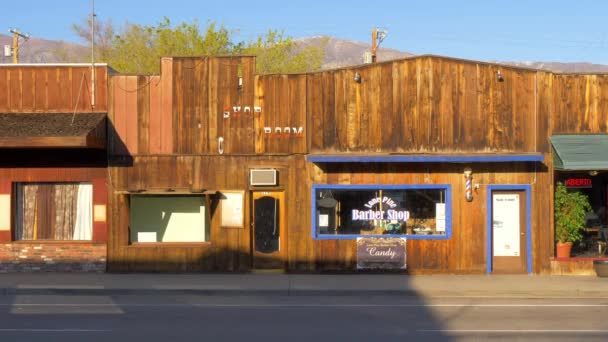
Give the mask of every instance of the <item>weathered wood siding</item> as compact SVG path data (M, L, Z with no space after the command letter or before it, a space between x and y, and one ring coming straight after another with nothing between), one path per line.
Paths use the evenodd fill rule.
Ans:
M138 76L118 75L110 77L110 121L115 134L110 137L112 155L201 154L218 154L218 138L223 138L224 154L254 153L254 138L253 115L245 115L244 108L248 105L253 111L253 102L255 58L251 57L185 58L163 58L161 62L161 76ZM230 112L230 117L224 119L224 112ZM241 111L234 111L234 107L241 107ZM239 76L243 80L239 88Z
M312 128L310 136L310 153L356 152L535 152L535 71L512 68L488 64L453 60L435 57L423 57L355 68L317 73L308 76L307 111ZM355 72L361 76L361 82L354 82ZM499 70L503 76L503 81L499 81L497 75Z
M157 271L248 270L251 266L251 189L248 184L248 169L256 167L278 168L280 177L279 191L284 191L288 215L287 268L298 271L353 270L356 262L355 240L314 240L311 236L311 184L450 184L452 191L452 238L448 240L412 240L408 242L408 265L411 272L483 273L486 267L487 211L487 184L527 184L531 185L532 262L535 273L550 272L553 253L553 226L552 217L553 171L549 136L555 133L606 133L608 126L608 83L606 75L569 75L432 56L422 57L302 75L254 75L255 59L248 57L163 58L161 76L113 76L110 80L110 121L115 133L111 147L109 264L112 271ZM212 208L210 243L146 247L128 244L128 190L147 188L184 188L246 191L244 228L221 228L218 221L221 208ZM544 163L406 164L312 164L305 161L306 153L543 153ZM464 166L473 167L473 183L480 184L471 203L464 201ZM218 137L224 138L224 156L218 153ZM294 129L302 127L303 136L292 134ZM360 83L354 81L355 72L362 78Z
M224 154L263 154L368 152L415 153L550 152L548 137L557 132L606 132L608 123L606 116L606 75L587 75L559 74L485 63L428 56L352 68L297 75L270 75L254 76L254 57L190 58L163 58L161 76L113 76L110 80L111 119L120 139L126 145L128 154L218 154L218 137L224 137ZM303 137L292 134L283 134L285 127L298 129L302 127ZM361 83L354 82L355 72L361 76ZM254 106L261 107L261 114L253 113ZM264 134L265 126L272 130L271 134ZM242 87L237 86L239 75L242 79ZM250 107L251 113L244 113L244 107ZM224 118L223 112L229 112L230 118ZM496 76L500 70L502 81ZM282 133L274 134L279 127ZM240 112L233 111L240 106Z
M307 124L307 75L268 75L256 77L256 105L260 107L262 111L259 115L255 115L254 129L256 133L255 140L255 152L260 154L267 153L279 154L302 153L307 153L306 136L308 131ZM271 130L268 134L265 130Z
M584 75L558 74L553 77L552 87L553 103L552 129L550 133L608 133L608 75L604 74L600 75Z
M304 201L309 191L297 181L306 178L306 170L304 156L269 157L219 156L208 155L206 156L156 156L134 157L133 167L112 167L111 171L109 224L112 228L109 235L108 248L109 271L245 271L251 269L251 221L250 217L251 199L250 192L246 192L244 211L244 225L241 229L220 227L221 205L216 199L212 200L209 210L211 215L210 241L206 243L171 243L148 246L141 244L129 245L129 216L128 195L123 193L129 189L194 188L228 190L248 190L248 169L256 167L275 167L279 172L281 185L280 190L286 193L287 217L294 218L289 220L288 226L289 262L295 262L299 257L304 258L306 266L310 267L307 258L310 232L307 228L304 208L311 205Z
M0 113L17 112L62 112L66 113L77 112L107 112L108 76L108 68L104 66L96 66L95 107L91 106L91 67L82 65L42 65L8 65L0 66Z

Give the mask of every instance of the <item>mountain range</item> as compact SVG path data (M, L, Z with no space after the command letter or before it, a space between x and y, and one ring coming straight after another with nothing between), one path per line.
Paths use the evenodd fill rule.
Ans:
M59 51L76 55L78 54L86 56L86 54L90 49L82 45L55 40L49 40L38 38L30 38L29 40L20 43L19 63L49 63L66 62L61 56ZM12 63L12 57L6 57L4 54L4 45L12 45L12 37L4 34L0 34L0 63Z
M42 63L75 62L86 60L90 50L87 46L63 41L32 38L20 45L20 63ZM362 64L364 53L370 50L370 45L366 43L323 36L315 36L295 39L296 44L301 47L313 45L318 46L325 43L325 58L322 64L322 69L330 69ZM584 62L570 63L565 63L545 61L491 61L493 62L528 68L548 70L559 72L599 73L608 72L608 65L596 64ZM380 47L378 51L378 61L383 61L415 56L413 53ZM12 37L0 33L0 63L12 63L11 57L5 57L3 46L12 44ZM80 60L66 60L67 56L81 56Z

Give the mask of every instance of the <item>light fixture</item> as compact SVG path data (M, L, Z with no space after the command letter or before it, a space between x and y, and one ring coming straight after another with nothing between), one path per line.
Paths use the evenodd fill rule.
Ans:
M243 67L241 63L240 62L237 66L237 89L240 93L242 91L243 87Z
M598 171L594 170L590 170L592 171L588 171L588 174L591 176L596 176L598 175Z
M379 42L377 43L379 44L385 40L388 34L388 30L386 29L378 29L377 37Z
M361 80L361 75L357 72L355 72L353 80L357 83L361 83L362 79Z
M337 205L337 201L333 196L333 194L331 190L320 191L320 198L321 199L317 200L317 204L319 207L326 208L333 208Z
M503 82L504 80L503 76L500 70L498 70L497 73L497 78L499 82Z

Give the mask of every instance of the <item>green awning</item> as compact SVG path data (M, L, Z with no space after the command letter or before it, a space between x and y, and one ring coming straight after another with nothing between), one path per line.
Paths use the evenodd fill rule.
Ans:
M554 168L560 170L608 170L608 134L566 134L562 135L554 135L550 137L553 151Z

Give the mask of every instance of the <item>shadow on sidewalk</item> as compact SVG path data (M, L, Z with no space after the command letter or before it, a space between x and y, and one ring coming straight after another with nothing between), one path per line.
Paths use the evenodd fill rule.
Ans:
M28 329L38 329L38 335L23 339L30 341L55 339L59 329L76 329L72 336L67 330L61 336L61 341L108 340L110 336L120 335L121 339L155 341L188 340L319 341L423 340L428 341L453 341L451 337L444 334L445 324L426 304L425 299L409 286L410 278L405 274L378 275L367 273L365 278L360 273L344 274L319 274L297 284L293 277L307 278L298 274L279 275L275 274L256 274L247 279L246 269L237 269L232 280L230 273L210 273L217 280L212 286L220 287L222 278L226 280L226 287L234 289L252 287L263 292L265 285L269 290L278 288L272 282L289 280L286 290L298 285L301 292L292 291L290 295L239 294L230 292L202 295L195 292L181 294L168 292L122 295L74 295L66 290L57 295L5 295L0 313L0 340L6 340L7 332L19 337L19 332L27 333ZM250 259L249 255L220 250L213 254L207 253L199 265L186 264L161 260L144 263L111 261L112 269L127 272L147 270L179 270L185 272L195 272L212 265L220 267L245 265ZM196 277L157 273L159 285L179 286L179 281L183 279L190 285ZM138 276L147 281L155 281L152 274L124 274L110 274L115 281L136 284ZM387 277L398 279L399 291L390 291L392 285L382 281ZM50 283L61 284L61 274L48 273ZM79 275L71 274L65 278L76 282ZM323 293L324 285L330 291ZM172 281L163 284L163 279ZM344 267L336 263L332 266Z

